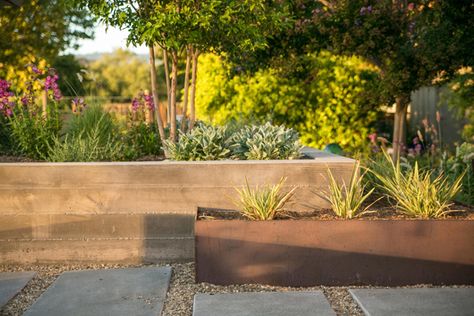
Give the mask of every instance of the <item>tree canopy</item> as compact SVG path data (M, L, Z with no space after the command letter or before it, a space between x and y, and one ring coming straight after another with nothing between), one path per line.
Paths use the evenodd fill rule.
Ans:
M63 50L69 47L75 47L77 39L92 37L94 21L87 11L74 5L69 0L33 0L31 1L23 1L21 6L0 6L0 27L2 31L2 39L0 43L0 76L5 77L9 67L13 67L19 70L34 59L45 60L49 63Z

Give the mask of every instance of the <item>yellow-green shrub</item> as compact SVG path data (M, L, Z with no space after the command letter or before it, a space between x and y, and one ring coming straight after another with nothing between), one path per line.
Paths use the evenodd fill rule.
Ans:
M366 143L367 138L378 115L379 101L375 92L377 81L377 71L356 57L340 57L325 52L318 55L311 55L307 57L309 70L306 74L306 78L284 77L273 69L261 70L252 75L241 74L231 78L227 75L231 69L215 55L205 55L200 58L196 106L199 118L215 124L224 124L230 121L257 122L270 121L274 124L283 124L298 131L303 144L320 148L330 143L339 143L345 151L355 151Z

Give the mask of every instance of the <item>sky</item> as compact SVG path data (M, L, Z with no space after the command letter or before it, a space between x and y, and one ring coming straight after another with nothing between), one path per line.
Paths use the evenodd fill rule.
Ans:
M82 40L78 41L79 49L70 49L66 50L66 53L77 55L112 52L114 50L118 48L126 49L126 39L128 34L127 31L122 31L116 28L109 27L107 31L104 24L97 24L95 31L95 38L92 40ZM128 49L138 54L147 54L148 50L146 46L135 47L131 46Z

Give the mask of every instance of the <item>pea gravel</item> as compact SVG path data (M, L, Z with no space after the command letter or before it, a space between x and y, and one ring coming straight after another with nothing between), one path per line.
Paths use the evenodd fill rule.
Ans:
M338 315L363 315L362 311L349 294L348 287L326 287L322 286L305 288L299 288L268 286L264 285L242 285L220 286L204 283L198 284L194 283L194 263L184 263L180 264L171 264L172 268L172 277L162 316L192 316L192 310L193 298L196 293L231 293L244 292L297 291L322 290L326 296L332 307ZM38 273L17 296L4 306L0 313L0 315L6 315L10 316L22 315L34 302L54 281L64 271L91 269L108 269L145 266L142 264L129 265L119 264L93 264L89 265L38 265L18 266L0 265L0 272L13 271L35 271ZM154 264L149 266L163 266L169 264ZM429 285L420 285L415 287L429 287ZM352 285L351 288L357 288Z

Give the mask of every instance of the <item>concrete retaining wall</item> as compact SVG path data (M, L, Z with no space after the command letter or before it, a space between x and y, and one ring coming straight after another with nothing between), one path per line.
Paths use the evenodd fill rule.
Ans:
M196 207L225 208L235 208L232 199L236 198L235 187L243 185L246 177L251 185L277 182L282 176L287 177L286 186L299 185L292 208L298 211L329 206L315 193L328 186L325 177L328 166L338 178L348 181L354 164L353 160L309 149L305 152L314 159L286 161L141 162L87 163L0 163L0 263L61 262L147 262L192 260L194 255L194 239L193 226Z

